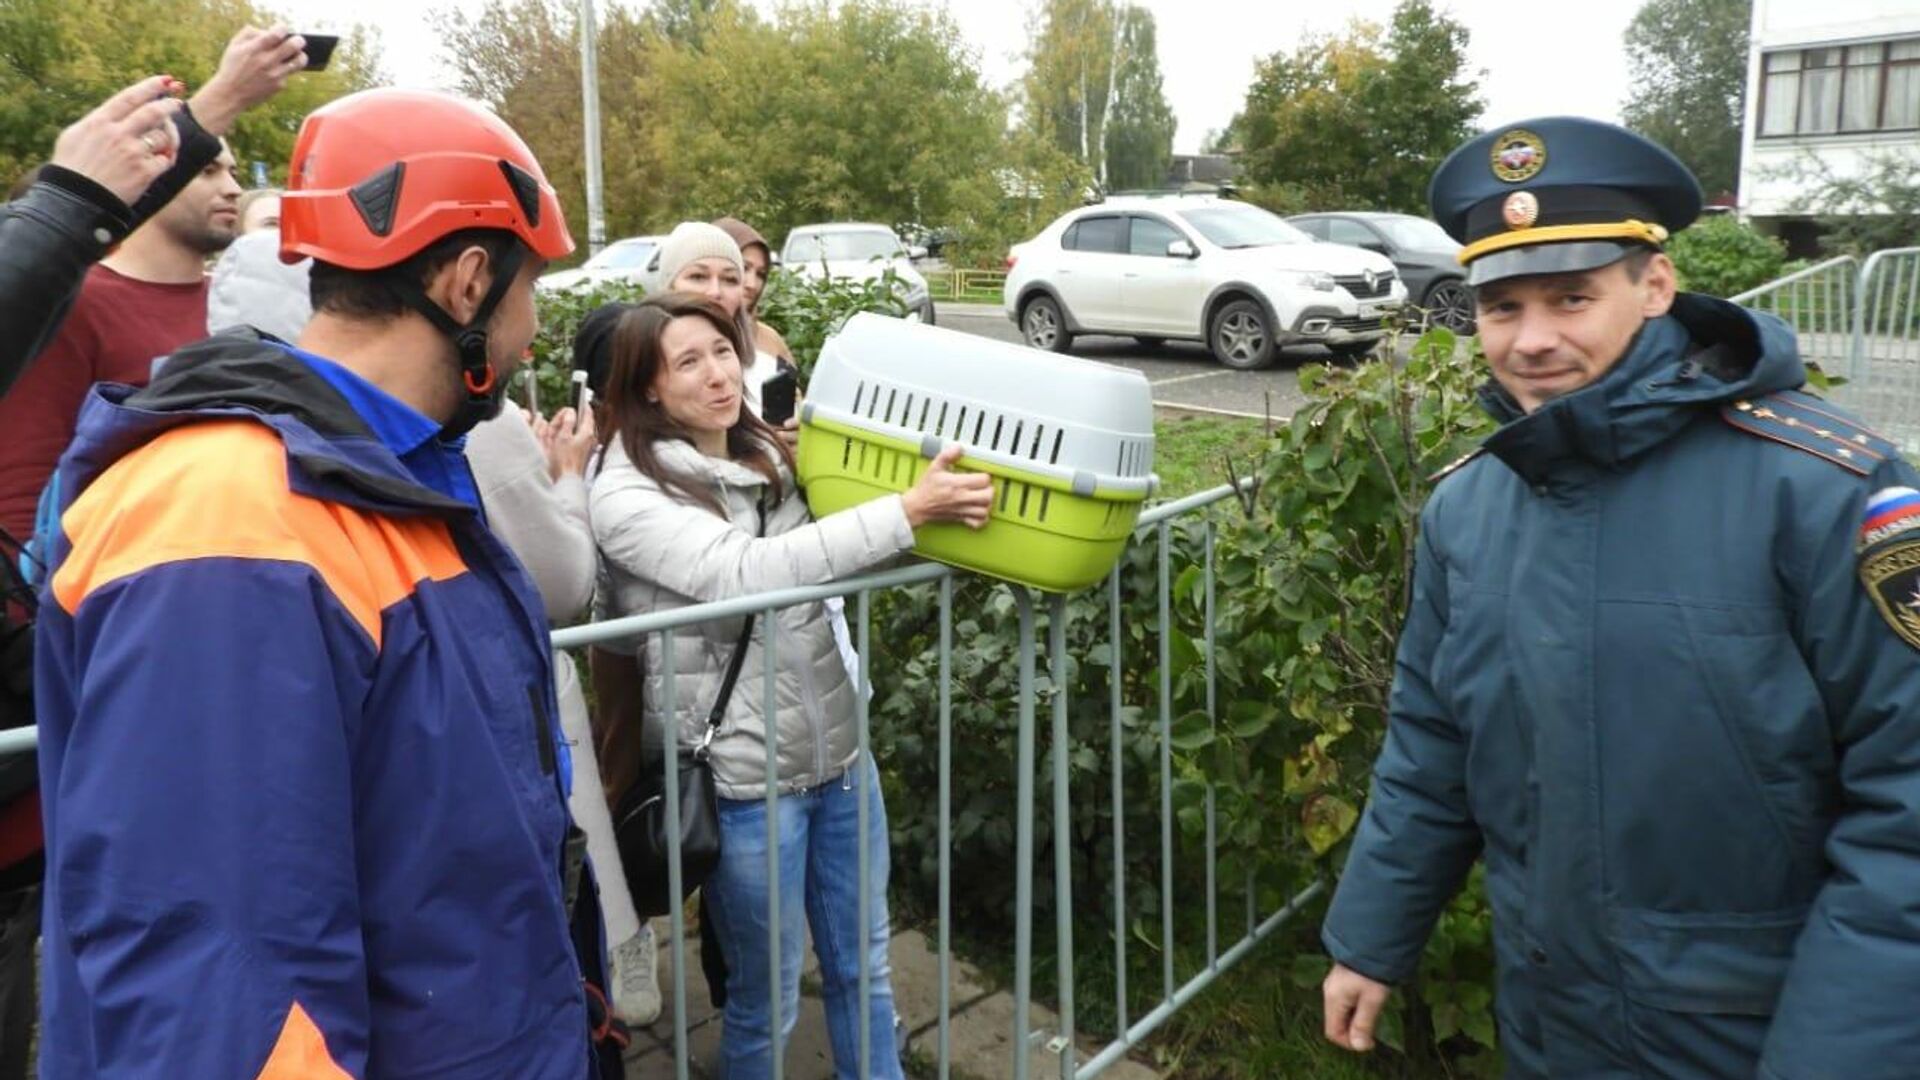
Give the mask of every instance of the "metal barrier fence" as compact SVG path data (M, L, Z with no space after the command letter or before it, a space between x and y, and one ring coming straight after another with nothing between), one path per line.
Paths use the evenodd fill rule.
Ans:
M1058 1029L1044 1045L1058 1056L1061 1080L1089 1080L1117 1062L1319 893L1324 883L1315 880L1265 918L1259 917L1250 881L1246 894L1247 932L1224 950L1219 947L1214 788L1205 791L1207 965L1184 983L1176 983L1174 959L1171 634L1172 522L1187 514L1205 514L1204 572L1207 715L1216 720L1214 658L1214 522L1207 508L1236 494L1230 485L1145 510L1134 535L1153 534L1158 545L1159 755L1162 994L1156 1007L1129 1023L1126 965L1125 843L1122 804L1122 698L1117 677L1110 701L1117 1035L1085 1062L1077 1060L1070 844L1053 844L1058 971ZM837 597L852 597L862 688L870 684L870 601L875 591L938 582L939 743L937 1068L943 1080L951 1069L951 801L953 584L958 572L936 564L918 564L823 585L780 590L556 631L555 647L571 648L656 634L670 656L675 633L700 623L755 614L764 632L766 715L774 714L775 611ZM1035 791L1034 776L1037 718L1035 604L1049 604L1048 672L1051 676L1066 669L1066 597L1037 598L1025 588L1010 586L1019 610L1019 659L1015 823L1014 1026L1008 1077L1027 1080L1035 1035L1031 1027ZM676 852L670 869L674 1061L677 1080L689 1077L686 926ZM1068 701L1059 678L1051 681L1053 835L1070 836ZM766 758L770 957L779 958L781 947L775 742L768 739ZM860 1077L871 1076L869 952L859 950ZM1117 670L1123 639L1120 571L1109 577L1109 643ZM663 773L669 842L678 844L678 773L673 757L664 755ZM856 694L859 755L867 758L870 741L868 694ZM866 836L871 770L857 770L860 834ZM768 990L777 1031L783 1015L777 958ZM675 681L669 670L663 693L663 716L675 715ZM869 881L867 845L860 844L858 874ZM857 925L868 925L867 895L863 890ZM772 1076L782 1077L783 1064L776 1054Z
M1846 380L1831 395L1909 453L1920 452L1920 246L1875 252L1862 263L1851 256L1836 257L1730 299L1734 302L1780 316L1796 330L1803 358Z
M1061 1080L1089 1080L1116 1063L1322 891L1324 883L1316 879L1264 918L1258 914L1251 880L1246 888L1246 932L1226 949L1220 949L1214 787L1208 782L1205 794L1206 965L1186 981L1177 983L1174 956L1173 694L1171 664L1173 522L1189 514L1206 515L1203 557L1206 713L1216 723L1214 556L1216 527L1209 508L1237 493L1231 485L1144 510L1134 535L1152 534L1157 544L1158 734L1161 955L1161 996L1148 1014L1130 1020L1127 987L1126 841L1123 812L1122 688L1115 677L1110 704L1116 1036L1084 1062L1077 1060L1070 844L1053 844L1058 971L1058 1029L1044 1045L1058 1057ZM870 600L876 591L924 583L939 583L938 995L937 1066L943 1080L951 1067L951 801L953 584L959 573L941 565L922 563L818 586L788 589L559 630L552 635L555 648L572 648L656 634L668 656L676 633L703 622L756 614L764 635L766 715L774 715L777 610L834 597L853 596L862 688L870 684ZM1031 1028L1035 792L1034 775L1037 718L1035 604L1050 604L1048 668L1050 677L1067 669L1067 604L1063 595L1040 599L1023 587L1012 588L1019 614L1018 738L1015 814L1016 862L1013 1058L1006 1075L1028 1080L1034 1039L1046 1035ZM662 755L667 831L675 857L670 860L673 1036L676 1080L689 1080L686 924L678 860L679 775L675 756ZM776 1034L781 1024L779 863L776 740L766 740L768 842L770 995ZM1052 812L1055 837L1070 835L1068 700L1063 679L1051 678ZM859 949L860 1077L871 1076L869 949ZM1123 643L1121 570L1108 579L1108 642L1118 671ZM37 742L35 728L0 731L0 754L31 750ZM857 769L860 836L867 835L872 770ZM859 757L869 757L869 695L856 693ZM675 716L676 682L669 667L663 690L663 716ZM859 843L858 880L870 880L868 845ZM863 890L857 919L863 935L869 921L868 894ZM783 1076L783 1063L776 1054L772 1076Z
M937 299L960 300L973 298L983 302L999 302L1007 274L1003 271L954 268L938 271L922 272L928 281L931 293ZM985 299L986 294L991 294L991 301Z

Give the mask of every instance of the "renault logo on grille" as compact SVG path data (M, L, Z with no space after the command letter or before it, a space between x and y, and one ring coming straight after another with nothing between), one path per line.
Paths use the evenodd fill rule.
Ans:
M1370 292L1376 289L1378 283L1376 273L1370 269L1364 272L1363 277L1365 288Z

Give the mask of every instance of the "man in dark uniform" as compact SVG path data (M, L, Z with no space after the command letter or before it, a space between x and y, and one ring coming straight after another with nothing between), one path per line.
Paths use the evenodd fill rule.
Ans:
M1327 1037L1354 1050L1368 1050L1389 986L1413 974L1437 916L1477 858L1485 858L1498 964L1496 1014L1509 1076L1561 1078L1920 1078L1920 478L1891 445L1803 387L1807 373L1782 322L1706 297L1680 293L1663 242L1700 212L1698 183L1668 151L1610 124L1553 117L1490 132L1462 146L1441 167L1430 190L1434 217L1463 244L1491 378L1482 401L1503 426L1438 485L1422 515L1410 610L1399 646L1388 728L1371 795L1322 934L1336 963L1325 983Z

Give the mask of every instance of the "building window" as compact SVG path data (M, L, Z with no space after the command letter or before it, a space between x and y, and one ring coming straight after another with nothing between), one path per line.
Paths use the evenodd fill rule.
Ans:
M1920 129L1920 37L1895 41L1768 52L1763 59L1758 135L1762 137Z

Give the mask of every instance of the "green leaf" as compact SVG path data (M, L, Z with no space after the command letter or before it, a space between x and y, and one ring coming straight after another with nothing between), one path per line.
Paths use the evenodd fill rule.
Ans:
M1227 723L1229 732L1239 739L1254 739L1268 729L1279 716L1278 709L1266 701L1240 700L1229 704L1227 711Z
M1206 746L1214 740L1214 731L1207 715L1203 712L1196 711L1185 714L1176 719L1171 726L1170 742L1173 747L1183 750L1196 750Z
M1342 840L1358 821L1358 812L1352 804L1336 795L1322 793L1309 799L1302 812L1302 832L1316 855L1323 855Z

